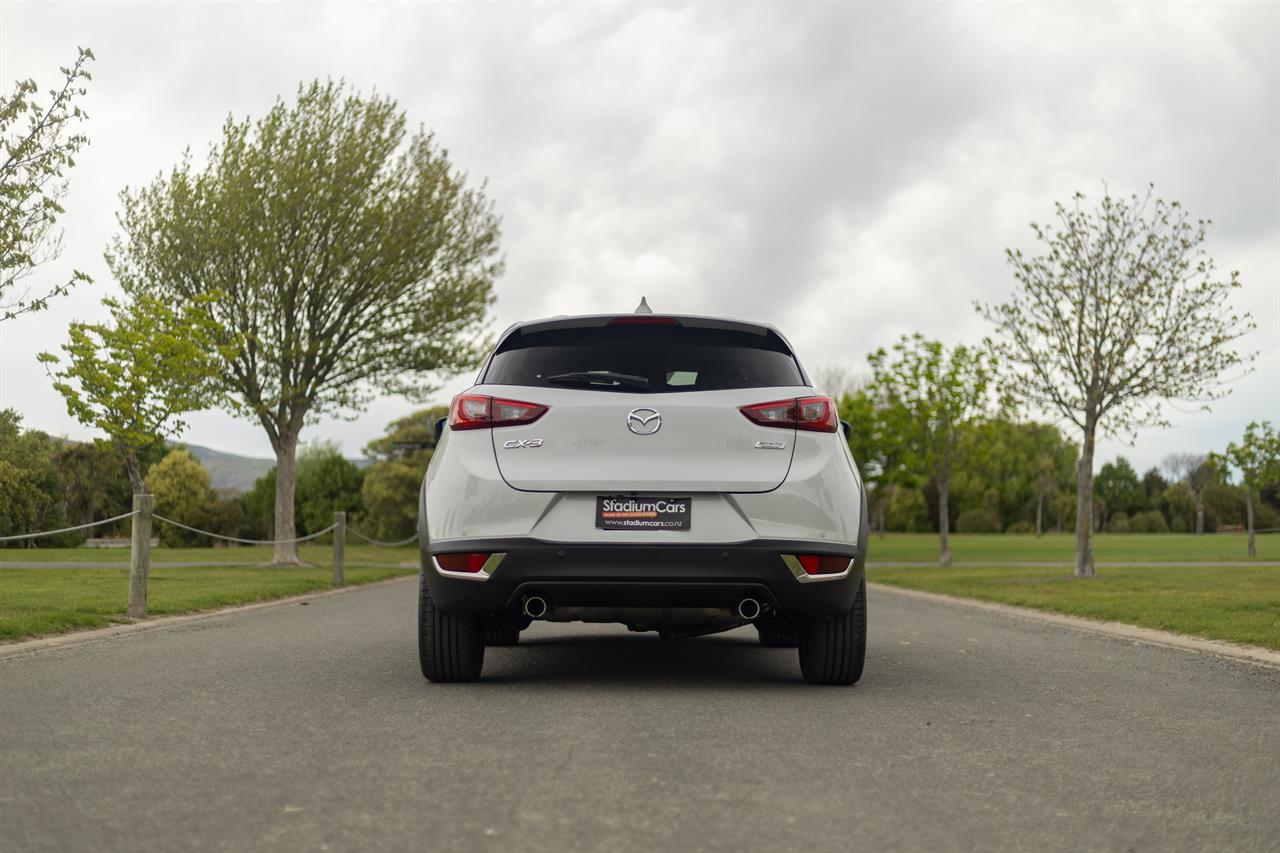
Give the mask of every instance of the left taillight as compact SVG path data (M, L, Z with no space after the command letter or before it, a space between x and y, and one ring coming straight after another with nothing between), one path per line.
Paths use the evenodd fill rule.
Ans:
M484 395L463 394L454 398L451 404L448 425L453 430L466 430L510 426L533 423L548 411L549 407L539 404Z
M755 423L763 426L780 427L822 432L835 432L839 425L835 403L830 397L816 396L775 401L740 407L742 414Z

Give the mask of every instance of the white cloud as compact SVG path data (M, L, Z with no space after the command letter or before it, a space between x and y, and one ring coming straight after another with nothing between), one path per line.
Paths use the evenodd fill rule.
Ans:
M172 165L188 145L199 157L228 113L256 115L303 80L328 75L396 96L412 121L432 127L460 166L488 184L503 219L507 273L499 284L495 328L536 315L631 309L643 294L660 310L737 314L779 322L810 367L840 363L859 370L867 352L913 329L953 343L986 334L970 302L1001 299L1012 287L1002 249L1032 246L1026 225L1076 190L1142 190L1148 183L1215 222L1209 247L1223 268L1240 270L1245 284L1238 303L1255 314L1260 368L1210 414L1179 414L1176 430L1144 432L1135 449L1104 442L1103 456L1124 450L1143 468L1173 450L1222 446L1251 418L1280 418L1280 68L1274 45L1280 33L1280 7L1270 4L1193 5L825 4L740 5L70 4L0 5L0 83L29 75L45 81L83 43L99 54L89 100L91 146L72 175L63 258L44 272L53 279L78 266L98 279L44 313L0 326L0 405L18 407L33 427L80 436L33 359L63 338L68 319L100 317L99 299L114 290L100 255L113 230L116 194ZM191 419L190 440L229 450L266 454L267 443L254 424L207 412ZM325 421L309 437L336 438L353 453L409 405L385 398L352 421Z

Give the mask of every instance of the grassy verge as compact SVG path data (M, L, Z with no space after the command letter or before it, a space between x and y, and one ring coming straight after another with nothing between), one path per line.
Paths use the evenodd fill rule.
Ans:
M156 547L151 550L151 561L163 563L167 562L199 564L220 563L241 563L247 566L260 566L272 560L271 547L245 546L230 547L178 548ZM40 562L76 562L127 563L129 559L129 548L12 548L0 549L0 565L7 562L33 563ZM345 552L347 561L362 564L393 564L416 561L418 557L417 545L390 548L371 546L348 541ZM300 557L304 562L322 566L331 564L332 550L330 545L307 545L300 547Z
M1280 650L1280 567L1250 566L1207 566L1123 567L1103 569L1094 580L1076 580L1065 569L1032 567L964 568L922 568L868 567L868 579L873 582L1158 629Z
M1095 556L1099 562L1231 562L1248 560L1244 535L1138 534L1099 534L1095 539ZM964 562L1071 562L1074 557L1074 537L1069 534L1048 534L1038 539L1032 535L984 534L952 534L953 560ZM932 562L938 559L938 538L936 534L913 533L872 535L869 545L871 562ZM153 548L152 561L201 564L232 562L258 566L271 561L272 553L268 547L235 546L214 548ZM7 562L86 562L127 563L128 549L102 549L0 548L0 566ZM349 540L346 551L349 561L367 564L393 564L417 561L417 545L383 549ZM1280 561L1280 534L1266 534L1257 536L1258 561ZM331 561L330 545L303 545L300 551L303 560L322 567Z
M1099 562L1225 562L1248 561L1246 538L1242 535L1146 534L1104 534L1095 536L1095 559ZM1047 534L1038 539L1031 534L952 534L951 542L953 560L961 562L1070 562L1074 560L1074 536L1069 534ZM873 562L895 562L936 561L939 555L937 534L891 533L884 536L872 535L869 544L869 559ZM1256 536L1258 561L1280 561L1280 534L1264 534Z
M128 589L128 569L107 568L99 569L6 569L0 572L0 642L103 626L123 621ZM147 612L157 617L267 600L329 589L332 575L330 567L266 568L233 566L199 568L151 569ZM348 585L363 584L413 573L417 570L388 565L347 565L345 572Z

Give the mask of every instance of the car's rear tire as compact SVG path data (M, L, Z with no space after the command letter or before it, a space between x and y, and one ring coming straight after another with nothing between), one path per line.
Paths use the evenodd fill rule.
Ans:
M775 648L795 648L799 645L800 637L800 632L793 621L779 619L755 624L761 646Z
M418 615L418 632L420 667L423 675L430 681L440 683L473 681L480 676L483 664L485 641L483 616L479 614L442 613L437 608L423 576L420 580L420 593Z
M828 685L847 685L855 683L860 677L864 668L867 633L866 591L864 578L860 583L853 607L849 612L833 617L810 615L802 622L800 633L799 658L803 677L808 683Z

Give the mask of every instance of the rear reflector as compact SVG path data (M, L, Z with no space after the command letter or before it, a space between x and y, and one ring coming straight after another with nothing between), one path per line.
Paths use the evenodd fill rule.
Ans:
M514 400L490 397L486 395L464 395L456 396L451 404L448 424L451 429L464 430L517 425L533 423L549 410L545 405Z
M831 398L823 396L810 397L782 400L740 407L740 411L750 420L762 426L780 427L823 432L835 432L839 425L835 403Z
M837 574L846 570L849 566L851 561L850 557L825 555L797 555L797 559L808 575Z
M433 557L441 569L448 571L470 573L479 573L491 556L486 552L473 553L438 554Z

